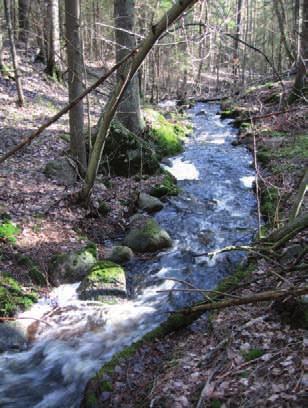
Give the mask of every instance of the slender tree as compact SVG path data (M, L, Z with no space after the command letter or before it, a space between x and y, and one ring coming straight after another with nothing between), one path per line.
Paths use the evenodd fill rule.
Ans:
M23 91L19 74L19 69L18 65L16 49L15 45L15 41L13 33L12 22L10 4L9 6L8 0L4 0L4 6L6 21L11 52L15 78L18 96L18 103L21 108L24 104L24 98Z
M291 103L300 97L303 96L303 92L307 82L308 55L308 0L302 0L302 9L301 24L300 43L300 47L297 64L297 72L294 84L288 102Z
M114 3L115 35L116 43L116 61L119 62L137 45L133 34L135 17L135 0L115 0ZM131 80L126 90L121 103L118 108L117 117L123 125L136 134L140 133L144 127L144 123L140 107L140 93L138 75L135 75ZM117 74L117 79L119 82L124 70L120 69Z
M49 18L48 21L48 48L47 65L46 70L47 74L57 79L60 79L61 73L60 37L59 16L59 0L49 0L48 2L47 13Z
M65 16L66 32L67 50L68 72L69 102L71 102L83 92L83 84L82 80L83 76L83 62L82 43L80 29L80 0L65 0ZM70 135L70 147L72 155L77 162L82 175L84 173L87 165L85 141L83 132L84 124L84 115L83 102L81 101L71 109L69 113Z

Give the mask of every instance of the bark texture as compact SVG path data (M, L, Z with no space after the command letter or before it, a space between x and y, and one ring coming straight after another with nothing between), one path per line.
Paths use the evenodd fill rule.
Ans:
M136 44L135 38L133 34L135 18L135 0L115 0L114 3L115 35L116 43L116 59L117 63L123 59L131 50L135 48ZM140 107L140 97L138 75L135 75L131 80L124 94L123 99L118 108L117 117L122 124L132 132L138 134L143 130L144 124ZM120 81L123 74L124 69L120 69L117 74L117 80Z
M83 64L82 45L80 29L80 0L65 0L65 15L66 31L67 49L68 71L69 101L71 102L83 93L83 85L82 81L83 73ZM87 162L85 142L83 129L84 127L84 112L82 99L69 111L70 137L70 147L73 157L77 162L81 172L85 172Z

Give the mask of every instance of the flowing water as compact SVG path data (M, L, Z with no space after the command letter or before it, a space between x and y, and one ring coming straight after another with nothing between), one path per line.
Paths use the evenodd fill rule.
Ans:
M0 355L0 408L69 408L78 407L87 381L103 363L109 360L113 354L140 338L168 317L166 312L190 303L196 300L196 295L178 290L184 287L178 280L185 280L196 287L208 289L213 288L223 277L232 272L237 262L245 259L242 253L219 254L212 259L206 256L194 257L196 253L203 253L232 244L248 243L255 233L257 220L255 199L251 189L254 173L251 166L251 156L244 147L233 147L231 143L237 134L229 120L222 121L217 113L218 105L198 103L189 113L195 129L186 146L185 152L170 161L168 168L177 178L182 192L178 197L171 199L165 207L156 217L158 221L170 234L174 240L174 247L151 260L136 261L127 267L127 280L133 299L117 305L102 305L97 302L79 301L76 295L77 285L63 285L55 290L48 299L43 299L25 316L39 316L49 324L35 322L39 326L35 340L29 349L18 353L11 352Z

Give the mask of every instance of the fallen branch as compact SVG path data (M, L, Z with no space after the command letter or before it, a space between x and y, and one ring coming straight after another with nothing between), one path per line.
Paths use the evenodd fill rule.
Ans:
M286 110L279 111L275 112L272 112L268 114L256 116L251 117L250 120L253 122L262 119L269 118L269 117L281 115L287 113L297 112L302 111L307 109L307 107L302 107L301 109L297 108Z
M259 293L254 295L246 296L236 299L230 299L216 302L212 303L203 303L192 307L188 309L184 309L180 311L173 313L185 315L193 313L204 312L210 310L222 309L224 308L242 305L281 299L291 296L297 297L308 294L308 287L303 287L301 288L296 288L281 290L268 291Z
M134 49L124 58L117 64L112 67L107 73L98 79L95 83L90 86L82 93L70 103L57 113L48 120L30 135L21 142L0 158L0 164L15 154L25 146L28 145L36 138L46 129L54 123L61 117L71 110L75 106L86 96L105 81L109 77L124 63L134 54L136 53L136 49Z
M242 245L244 246L239 246L231 245L233 246L229 246L219 249L210 252L206 252L198 254L192 254L193 257L200 257L204 256L213 257L221 253L235 251L252 251L253 249L253 247L252 246L248 246Z

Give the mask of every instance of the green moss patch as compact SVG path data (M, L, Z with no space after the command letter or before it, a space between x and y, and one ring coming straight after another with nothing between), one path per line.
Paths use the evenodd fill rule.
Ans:
M242 353L243 356L246 362L251 361L257 358L259 358L266 353L265 352L263 349L255 348L253 348L246 352Z
M8 220L7 221L1 222L0 225L0 241L2 240L11 243L16 243L16 237L20 232L20 230L18 226L17 226L12 222Z
M124 271L122 267L111 261L99 261L92 267L89 274L86 279L87 279L93 282L114 283L120 279L121 280L124 273Z
M12 316L20 310L24 310L30 307L33 303L37 301L37 296L34 292L28 293L25 292L16 280L8 276L0 277L0 316Z
M173 123L167 120L163 115L156 111L147 107L144 112L146 120L150 127L150 135L156 147L157 151L159 157L172 156L183 151L183 141L190 131L187 127L178 123Z

